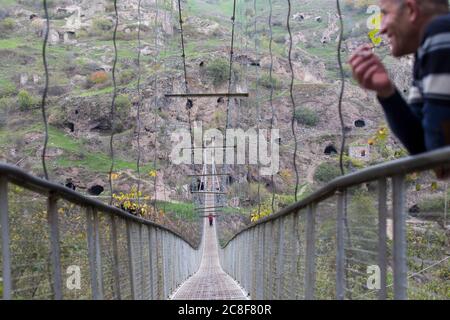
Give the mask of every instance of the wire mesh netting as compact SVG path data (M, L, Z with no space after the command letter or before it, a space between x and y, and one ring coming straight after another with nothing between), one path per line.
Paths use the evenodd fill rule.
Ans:
M408 299L423 300L450 299L450 246L448 212L449 207L450 191L448 181L436 181L428 182L426 178L433 175L432 171L408 176L406 182L410 187L406 197L406 205L408 212L408 217L406 225L408 281Z
M51 263L49 229L47 221L47 201L45 197L16 186L10 186L10 191L8 195L9 208L10 242L12 278L12 298L20 300L23 299L51 299L53 295L53 281Z
M334 299L336 298L336 237L336 197L332 197L324 201L317 205L315 221L316 221L315 228L316 237L315 242L315 261L316 271L315 294L315 299L323 300Z
M69 202L60 200L58 203L59 205L58 214L60 234L60 255L62 279L63 299L91 299L92 297L90 272L88 254L87 227L86 210Z
M117 284L115 280L114 273L114 258L112 236L112 230L111 217L106 214L101 213L99 216L99 228L100 250L100 256L102 267L101 271L101 275L103 282L103 297L108 300L113 299L119 299L118 293L116 288Z
M344 236L345 256L345 299L378 299L377 295L376 284L373 286L367 282L372 270L379 271L378 249L379 245L378 243L379 235L377 184L374 183L364 187L357 187L347 190L345 199L347 207Z

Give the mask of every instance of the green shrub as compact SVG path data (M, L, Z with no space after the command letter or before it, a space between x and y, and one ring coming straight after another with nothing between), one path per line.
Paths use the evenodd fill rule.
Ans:
M284 35L277 35L273 37L273 42L277 43L278 44L285 44L286 40Z
M96 18L98 19L94 19L92 25L92 31L97 34L101 34L105 31L110 31L113 27L114 23L110 20L105 18Z
M311 109L307 108L298 108L295 112L294 116L298 123L303 125L310 126L312 127L317 125L319 121L319 117L315 111Z
M16 26L16 23L14 19L9 17L0 21L0 30L2 33L5 32L10 32L14 30Z
M215 87L223 83L228 80L229 72L229 63L226 59L220 58L218 58L208 63L207 68L207 75L210 79Z
M10 108L12 104L12 98L0 98L0 128L1 128L7 125L8 121L8 115Z
M420 209L421 212L444 212L445 208L445 200L443 196L435 196L431 197L428 197L423 199L418 205ZM450 203L446 204L450 210Z
M314 175L314 180L325 183L327 183L336 178L340 176L341 174L340 170L337 164L331 163L322 163L317 167L315 172Z
M0 98L0 110L9 110L10 108L13 103L12 98Z
M259 79L258 83L262 86L268 89L270 89L273 87L274 90L277 90L282 88L282 84L280 80L273 75L272 74L272 79L269 74L263 74Z
M128 114L129 110L131 107L131 103L130 99L128 95L120 95L116 97L115 104L116 109L119 115L120 116L124 116L122 115Z
M37 99L30 94L30 93L25 90L21 90L18 95L17 98L18 105L20 109L20 110L24 111L28 110L33 107L37 105L38 103Z
M119 76L119 82L121 85L125 85L129 83L134 79L136 78L137 79L136 73L132 70L125 70L121 72Z
M0 84L0 98L4 97L8 97L14 95L17 91L15 84L9 81L2 81Z

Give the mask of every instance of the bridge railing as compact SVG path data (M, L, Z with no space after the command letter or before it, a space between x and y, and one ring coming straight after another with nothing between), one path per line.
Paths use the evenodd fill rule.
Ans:
M301 201L283 209L279 212L247 227L232 237L220 251L221 262L224 269L244 287L254 299L449 299L450 244L446 213L448 204L448 183L442 182L444 188L439 191L439 184L421 186L422 181L428 181L433 174L425 171L450 162L450 147L437 151L378 165L338 178ZM421 200L424 193L430 193L430 189L439 194L431 200L439 202L439 213L435 216L427 212L420 212L420 206L412 206L410 210L415 217L408 216L406 205L411 206ZM413 182L416 186L415 191L407 192Z
M196 248L173 230L140 218L96 200L86 197L63 186L34 177L16 167L0 163L0 180L1 274L0 289L4 299L167 299L172 291L198 269L201 257L201 248Z

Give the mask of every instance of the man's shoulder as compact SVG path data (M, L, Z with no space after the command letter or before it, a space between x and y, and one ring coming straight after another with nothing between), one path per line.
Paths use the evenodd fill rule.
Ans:
M420 61L426 54L433 54L440 58L445 58L446 61L450 52L450 14L446 14L435 18L430 22L426 28L422 41L417 53Z
M426 41L426 39L435 35L443 33L450 33L450 14L445 14L447 15L442 15L435 18L429 23L425 31L423 41Z

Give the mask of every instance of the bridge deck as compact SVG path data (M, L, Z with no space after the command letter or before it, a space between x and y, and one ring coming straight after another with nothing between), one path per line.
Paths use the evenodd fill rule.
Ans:
M207 218L205 218L204 225L203 239L204 243L204 249L200 269L177 290L172 298L174 300L245 300L246 296L240 287L228 274L224 272L220 265L218 251L218 246L215 225L216 227L216 223L210 226ZM211 195L206 195L207 200L205 207L213 206L215 204L211 200L215 196Z

